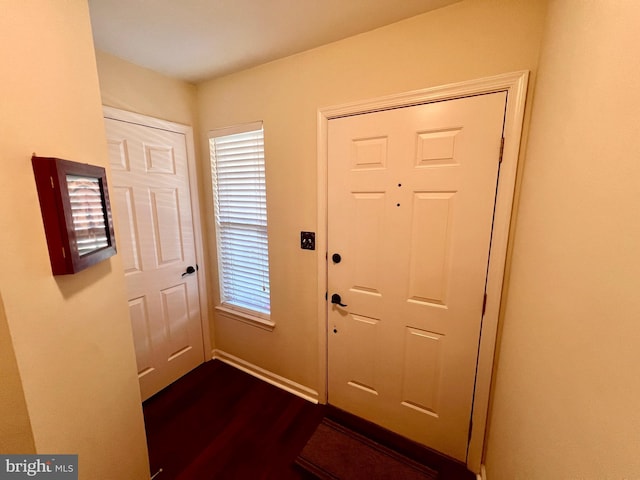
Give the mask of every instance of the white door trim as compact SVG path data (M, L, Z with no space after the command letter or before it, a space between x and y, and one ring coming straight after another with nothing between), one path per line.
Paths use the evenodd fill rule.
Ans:
M207 283L206 269L202 235L197 170L195 155L193 128L189 126L107 106L103 106L103 117L107 118L168 131L185 135L187 155L187 164L189 175L189 183L191 206L193 221L196 261L199 268L198 285L203 341L205 360L211 359L212 346L210 339L210 332L208 316Z
M480 472L489 404L498 326L515 186L529 71L521 71L491 77L436 87L347 104L318 109L317 129L318 185L318 235L315 242L318 252L318 297L319 373L319 398L322 403L327 403L327 304L325 296L327 291L327 262L326 258L327 246L327 220L328 184L327 176L328 154L328 121L333 118L413 105L501 91L507 91L507 103L505 117L503 158L499 176L486 291L487 299L480 340L472 417L473 426L467 456L467 468L476 473Z

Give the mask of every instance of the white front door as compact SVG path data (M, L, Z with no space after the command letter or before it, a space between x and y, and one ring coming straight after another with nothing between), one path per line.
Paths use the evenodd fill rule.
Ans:
M124 265L126 284L142 398L146 399L203 362L204 354L193 221L189 185L186 139L184 134L112 119L105 118L111 169L111 196L118 222L118 249Z
M465 462L466 458L479 342L506 100L506 93L502 92L328 120L328 300L344 304L330 303L328 317L328 394L329 403Z

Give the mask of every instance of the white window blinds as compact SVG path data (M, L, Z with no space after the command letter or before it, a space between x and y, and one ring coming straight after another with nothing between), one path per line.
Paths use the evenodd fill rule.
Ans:
M107 228L104 209L103 209L101 184L99 179L94 177L71 175L66 175L66 181L68 190L78 254L82 256L109 245L107 235Z
M223 306L268 316L270 312L270 299L265 174L263 132L262 123L218 130L211 133L210 144L215 210L221 301Z

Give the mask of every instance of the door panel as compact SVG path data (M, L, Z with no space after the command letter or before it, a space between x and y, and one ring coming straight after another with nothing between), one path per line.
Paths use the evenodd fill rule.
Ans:
M166 188L162 189L150 189L150 198L152 210L152 222L156 247L155 251L157 255L155 263L159 266L184 261L182 250L181 228L178 201L178 191L174 188Z
M198 273L182 276L188 265L196 265L195 247L189 189L186 140L183 134L105 118L108 139L114 197L114 211L117 216L119 229L119 247L124 267L142 396L145 400L204 361L204 356L198 287Z
M464 461L466 453L498 172L506 93L497 93L330 120L328 128L329 174L328 237L329 259L336 252L343 258L339 263L329 262L329 296L339 292L346 307L330 305L328 316L329 328L329 402L334 405Z
M151 337L151 328L146 305L145 297L141 297L129 300L129 310L132 327L137 364L139 374L144 374L148 373L154 369L154 363L152 346L150 341Z
M415 409L422 413L438 416L438 407L442 361L442 335L433 332L405 327L405 355L402 376L402 394L401 401L402 405Z
M447 275L450 262L451 219L453 199L455 194L451 192L414 192L411 224L412 228L410 233L411 239L410 244L408 290L409 301L413 302L438 305L446 305Z
M112 189L111 198L119 217L119 232L120 240L118 246L118 250L121 255L125 273L130 273L140 270L140 263L139 242L135 219L135 215L133 203L133 189L129 187L114 187Z

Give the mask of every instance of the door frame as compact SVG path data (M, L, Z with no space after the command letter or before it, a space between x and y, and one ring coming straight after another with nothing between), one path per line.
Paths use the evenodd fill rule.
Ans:
M204 361L210 360L212 351L208 313L207 280L202 231L202 219L200 213L200 202L193 130L191 126L180 124L108 106L103 105L103 117L124 122L181 134L185 136L189 182L190 204L192 216L196 262L198 266L198 288L202 334Z
M466 464L471 471L480 474L490 398L494 359L504 281L515 188L529 73L528 71L518 71L491 77L434 87L367 100L318 109L317 117L318 234L316 241L318 264L318 341L319 399L323 404L328 402L328 341L326 292L328 288L327 243L328 211L328 123L331 119L383 110L504 91L508 93L505 113L503 154L497 189L486 289L487 296L485 313L482 320L471 421L472 425Z

